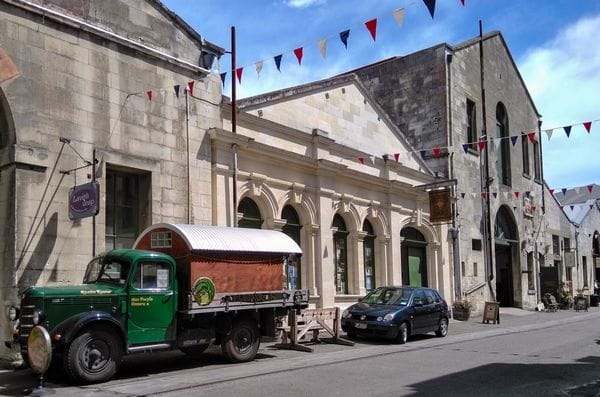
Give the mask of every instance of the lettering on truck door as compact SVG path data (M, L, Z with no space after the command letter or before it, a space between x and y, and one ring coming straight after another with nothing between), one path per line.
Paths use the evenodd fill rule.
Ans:
M156 343L175 339L176 293L173 280L174 276L172 267L169 263L156 261L144 261L138 263L129 293L128 308L128 336L130 345L149 343Z

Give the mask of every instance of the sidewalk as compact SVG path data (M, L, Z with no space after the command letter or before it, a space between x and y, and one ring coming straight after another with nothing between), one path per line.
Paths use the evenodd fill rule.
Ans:
M94 397L136 395L143 395L158 391L162 388L180 387L192 381L210 383L280 371L319 363L358 359L379 354L387 354L397 351L428 348L440 345L484 338L511 333L529 331L579 321L597 321L600 317L600 307L591 307L588 312L583 311L565 310L557 312L544 312L530 311L513 308L500 308L500 324L484 324L482 312L472 313L468 321L450 320L449 333L446 338L426 337L418 337L404 345L398 345L383 341L360 341L353 347L331 344L310 344L314 349L314 354L273 348L278 341L262 343L257 360L250 363L234 365L219 360L220 354L218 347L211 347L206 353L207 357L197 367L165 368L161 366L183 358L179 352L169 352L146 355L142 354L128 357L121 373L115 380L101 384L82 387L54 384L48 382L44 385L57 396L89 396ZM38 378L30 369L13 371L14 370L0 370L0 395L15 396L23 396L25 389L34 388L38 383ZM202 378L189 375L202 372Z

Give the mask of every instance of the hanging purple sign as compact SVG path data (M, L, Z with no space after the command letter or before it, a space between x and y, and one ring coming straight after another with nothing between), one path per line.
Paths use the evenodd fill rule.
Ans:
M96 181L73 187L69 192L69 219L74 220L97 215L99 211L99 185Z

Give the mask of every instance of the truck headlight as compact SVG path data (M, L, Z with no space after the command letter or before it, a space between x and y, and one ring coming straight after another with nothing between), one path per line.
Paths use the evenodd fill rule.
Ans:
M8 316L10 320L10 321L14 321L18 319L19 317L19 309L13 306L11 306L8 311Z
M32 319L34 325L38 325L42 323L45 319L45 316L42 311L38 310L36 310L33 312Z

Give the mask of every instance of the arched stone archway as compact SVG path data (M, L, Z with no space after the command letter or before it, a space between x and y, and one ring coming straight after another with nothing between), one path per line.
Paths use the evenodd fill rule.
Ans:
M501 206L497 212L494 225L495 261L496 299L501 306L510 307L520 302L522 284L520 266L520 259L518 246L519 240L517 226L512 213L506 206Z

